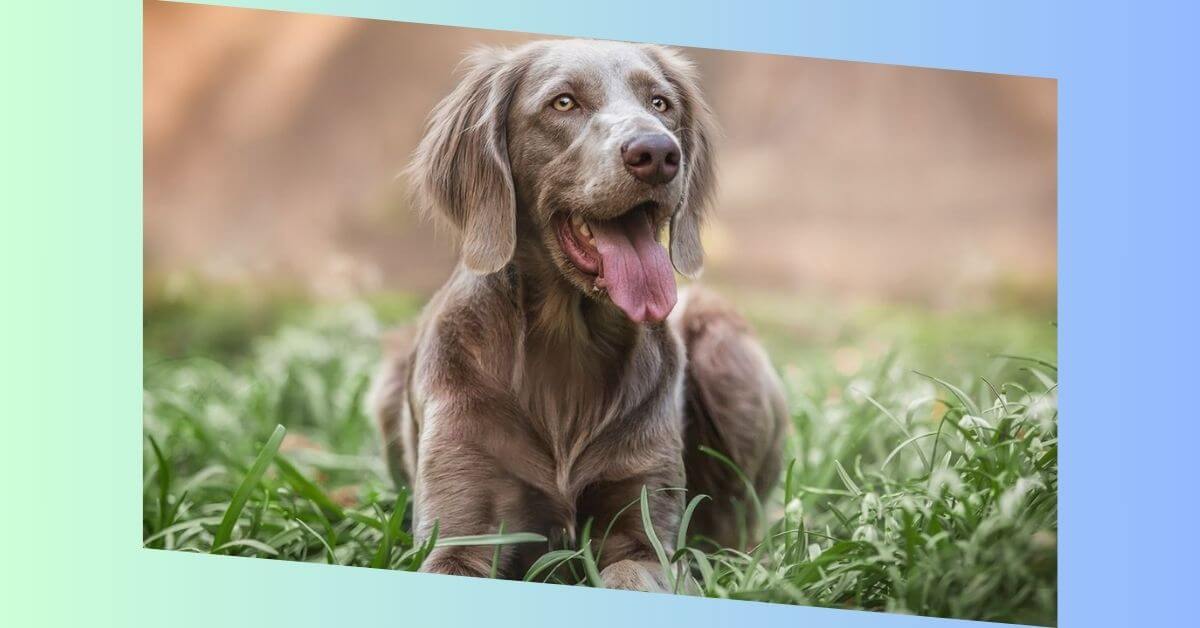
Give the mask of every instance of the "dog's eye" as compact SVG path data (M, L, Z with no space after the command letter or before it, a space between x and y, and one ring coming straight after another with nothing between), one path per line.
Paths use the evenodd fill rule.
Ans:
M654 96L650 101L652 106L656 111L660 112L664 112L668 110L670 106L667 100L660 96Z
M555 98L552 104L555 110L562 112L570 111L575 108L577 104L574 98L567 94L561 94Z

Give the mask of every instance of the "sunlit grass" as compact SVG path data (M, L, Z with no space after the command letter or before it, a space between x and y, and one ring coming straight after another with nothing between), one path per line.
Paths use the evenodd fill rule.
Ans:
M931 314L917 309L840 312L801 313L791 323L765 308L755 317L787 383L795 428L789 447L787 471L774 494L759 506L770 525L761 543L749 548L720 548L686 532L687 515L673 554L658 553L666 579L680 593L1038 624L1056 623L1057 408L1054 330L1048 319L1018 314ZM369 303L315 306L288 299L280 313L270 301L235 303L218 315L214 305L197 306L180 297L170 306L147 304L143 537L146 547L415 571L435 544L541 543L546 540L517 529L486 537L413 539L410 532L409 494L390 485L379 452L378 437L364 409L364 397L378 354L379 319L408 319L417 307L410 298L378 298ZM523 576L530 581L600 585L597 569L607 531L589 526L576 547L552 548ZM687 495L688 511L717 507L710 499Z

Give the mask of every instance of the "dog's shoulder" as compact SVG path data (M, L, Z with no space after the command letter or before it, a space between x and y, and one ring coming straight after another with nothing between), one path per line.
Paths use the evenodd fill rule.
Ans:
M511 369L515 344L522 324L518 303L517 287L505 270L481 276L460 266L427 305L420 322L416 349L418 363L423 367L433 366L437 370L449 369L474 371L495 374Z

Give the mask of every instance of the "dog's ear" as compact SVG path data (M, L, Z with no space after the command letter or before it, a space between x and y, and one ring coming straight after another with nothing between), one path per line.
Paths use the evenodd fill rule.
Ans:
M682 120L679 132L683 155L685 187L681 202L672 214L670 230L670 255L675 269L684 276L695 277L702 269L704 255L700 233L715 187L715 169L712 144L718 132L714 116L699 87L698 72L690 61L674 50L658 46L651 46L647 48L679 95Z
M460 231L462 260L468 269L481 274L496 272L508 264L514 254L516 237L516 201L507 148L506 121L509 106L521 71L508 50L487 48L474 51L465 61L467 71L458 86L436 106L408 171L427 209L438 212Z

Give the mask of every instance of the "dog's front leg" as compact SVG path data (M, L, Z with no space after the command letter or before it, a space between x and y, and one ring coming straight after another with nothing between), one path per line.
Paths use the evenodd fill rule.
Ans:
M520 481L505 472L503 464L493 458L487 450L459 442L441 453L428 456L419 464L420 486L416 510L418 538L428 539L436 522L439 538L494 534L503 530L507 532L530 531L531 522L525 511ZM495 546L435 546L420 568L422 572L479 577L487 577L497 556ZM496 572L501 577L510 577L517 551L516 546L501 546Z
M453 403L439 400L428 405L432 409L420 435L420 454L417 466L417 490L414 512L418 538L429 539L436 523L439 538L492 534L499 532L541 531L527 504L526 479L520 474L548 467L548 463L534 456L521 427L522 423L515 404L504 395L476 389L473 396L461 395ZM427 557L421 568L423 572L486 577L491 570L495 546L437 546ZM507 545L501 548L497 574L508 577L517 549Z
M418 538L429 539L435 527L439 538L485 534L498 532L500 522L496 517L495 486L500 483L490 465L487 453L468 443L459 442L439 447L435 445L421 457L418 467L419 492L415 507ZM492 548L480 546L435 547L422 564L420 572L486 577L490 570Z

